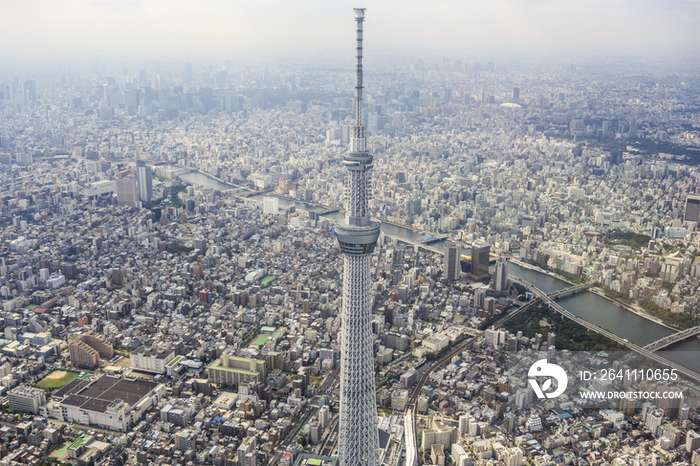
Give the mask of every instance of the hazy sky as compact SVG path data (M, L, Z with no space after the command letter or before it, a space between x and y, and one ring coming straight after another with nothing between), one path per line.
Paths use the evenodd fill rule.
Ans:
M460 54L500 53L555 54L651 54L700 56L700 0L388 0L384 1L304 0L265 1L259 0L0 0L0 58L63 59L119 58L146 59L249 58L255 54L303 57L351 48L354 35L352 7L367 7L365 33L367 48L413 55L433 53L456 58Z

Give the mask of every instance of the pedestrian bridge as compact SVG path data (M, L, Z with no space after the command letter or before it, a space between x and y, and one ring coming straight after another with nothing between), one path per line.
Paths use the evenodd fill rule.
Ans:
M664 348L674 343L696 335L700 333L700 326L696 326L671 335L651 343L645 346L645 349L649 351L656 351L660 349Z

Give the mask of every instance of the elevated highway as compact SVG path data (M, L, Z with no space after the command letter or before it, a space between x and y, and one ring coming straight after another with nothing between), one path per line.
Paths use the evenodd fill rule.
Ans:
M674 343L694 336L700 334L700 326L696 326L676 333L663 338L649 344L644 347L647 351L656 351L660 349L664 348Z

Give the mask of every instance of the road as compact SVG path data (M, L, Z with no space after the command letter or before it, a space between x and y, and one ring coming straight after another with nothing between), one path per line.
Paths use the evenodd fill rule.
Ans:
M275 457L269 464L276 465L279 461L287 446L296 442L297 437L301 428L318 412L319 407L308 404L300 419L296 424L292 431L285 439L280 450L277 451L277 455ZM328 376L316 392L316 396L319 396L323 394L328 394L332 391L337 380L339 370L335 370L332 374Z

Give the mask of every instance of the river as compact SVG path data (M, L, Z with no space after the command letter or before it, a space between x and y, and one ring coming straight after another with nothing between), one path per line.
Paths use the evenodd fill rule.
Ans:
M281 208L287 208L293 204L294 204L297 209L300 210L315 212L322 212L329 209L325 207L300 201L292 201L287 199L281 198L273 194L267 194L263 193L250 196L248 196L248 199L253 199L258 201L262 203L265 197L276 197L278 200L278 206ZM337 212L329 214L324 214L324 216L328 216L337 214L343 216Z
M161 164L156 167L165 167L174 170L178 170L177 175L182 180L192 184L214 189L221 191L225 191L237 188L237 186L219 181L211 176L205 174L194 170L190 168L186 168L173 164Z
M674 333L673 331L620 307L614 303L589 291L585 291L558 299L558 303L567 310L580 317L619 336L637 344L643 346ZM570 284L546 274L524 268L512 263L508 263L508 274L520 278L529 282L546 293L551 293L571 286Z
M674 331L624 309L612 302L589 291L585 291L559 299L558 302L562 307L576 315L623 338L642 346L674 333ZM693 337L674 344L658 352L662 356L679 363L695 371L700 373L700 339ZM547 293L566 288L572 286L563 281L546 274L524 268L512 263L508 263L508 273L527 281Z

